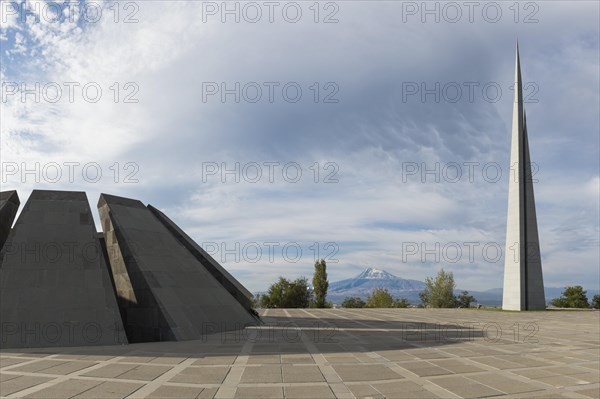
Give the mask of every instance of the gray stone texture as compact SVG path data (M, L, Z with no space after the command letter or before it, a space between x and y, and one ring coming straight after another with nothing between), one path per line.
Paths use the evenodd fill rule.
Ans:
M242 306L248 310L252 309L252 294L229 273L215 260L168 217L164 213L148 204L148 208L156 217L173 235L221 284Z
M125 198L102 194L98 206L105 236L106 248L109 257L124 324L130 342L203 339L207 334L243 328L247 325L257 324L257 320L221 283L153 213L139 201Z
M503 303L502 308L506 310L538 310L545 309L545 303L539 238L538 234L532 173L525 113L523 107L522 85L519 54L517 45L515 73L515 93L513 113L511 154L506 241L503 295Z
M8 191L0 192L0 250L1 250L9 235L11 228L13 222L17 213L20 203L17 192L13 190L14 191Z
M111 345L127 343L108 269L97 235L86 194L82 192L67 192L34 190L26 204L7 240L0 258L0 348Z

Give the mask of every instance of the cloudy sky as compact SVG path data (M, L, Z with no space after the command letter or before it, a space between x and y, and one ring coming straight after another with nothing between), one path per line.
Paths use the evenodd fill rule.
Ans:
M513 90L515 43L519 39L531 153L535 166L535 186L545 286L580 284L589 289L599 289L599 4L594 1L480 2L306 1L289 2L111 1L50 2L1 0L1 138L2 190L17 189L23 203L33 188L87 191L93 209L101 192L140 199L162 209L252 291L263 290L279 276L311 276L316 255L327 259L330 281L352 277L368 266L380 268L402 277L422 280L443 268L453 272L459 287L474 290L502 287Z

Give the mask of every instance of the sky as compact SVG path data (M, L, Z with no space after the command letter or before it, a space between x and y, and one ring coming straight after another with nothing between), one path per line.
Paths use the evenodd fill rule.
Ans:
M100 192L135 198L160 208L253 292L264 290L279 277L312 276L315 258L325 258L330 282L355 276L367 267L375 267L404 278L422 280L442 269L453 272L458 287L479 291L502 286L510 162L509 158L516 40L519 42L545 286L559 287L576 283L593 290L600 289L599 254L600 126L599 3L595 1L479 2L343 1L208 2L196 1L1 1L0 48L2 95L0 107L2 190L17 189L23 205L32 189L86 191L94 214Z

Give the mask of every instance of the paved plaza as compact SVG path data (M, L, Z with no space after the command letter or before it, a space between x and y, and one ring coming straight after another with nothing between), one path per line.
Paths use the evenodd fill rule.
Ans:
M207 335L205 340L59 349L2 350L0 361L0 396L7 398L343 398L466 398L491 397L530 398L600 398L600 312L566 311L525 312L518 313L464 309L271 309L261 311L265 325L236 332Z

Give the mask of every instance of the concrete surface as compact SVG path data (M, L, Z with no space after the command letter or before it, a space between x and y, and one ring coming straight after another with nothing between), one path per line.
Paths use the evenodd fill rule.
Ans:
M224 268L215 260L178 226L162 212L149 204L147 207L153 214L171 233L213 276L245 309L250 310L252 307L252 294Z
M113 274L124 326L130 342L142 342L199 339L206 333L239 329L249 324L255 324L259 321L234 298L231 294L146 206L139 201L110 195L101 194L98 205L105 238L105 243Z
M509 177L509 191L506 238L504 257L505 260L502 309L511 310L544 310L546 305L545 300L542 269L533 184L535 178L532 174L526 119L523 103L522 83L518 45L517 44L515 74L515 91L513 109L510 170Z
M588 311L502 312L464 309L274 309L261 311L267 325L250 327L243 332L229 332L207 336L197 341L144 343L123 346L52 349L3 350L0 355L0 396L8 398L364 398L465 398L488 397L527 398L598 398L600 391L600 312Z
M17 192L13 190L14 191L8 191L0 192L0 250L1 250L9 234L20 204Z
M85 193L34 190L29 198L7 240L0 261L0 348L99 345L113 345L127 342L105 258L103 254Z

